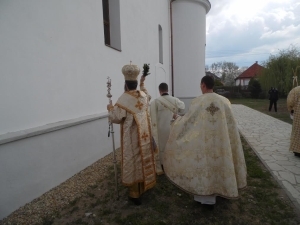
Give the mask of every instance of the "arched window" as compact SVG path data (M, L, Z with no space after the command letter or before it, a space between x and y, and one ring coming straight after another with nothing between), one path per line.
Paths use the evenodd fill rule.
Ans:
M163 36L162 29L161 25L158 25L159 41L159 63L163 64Z

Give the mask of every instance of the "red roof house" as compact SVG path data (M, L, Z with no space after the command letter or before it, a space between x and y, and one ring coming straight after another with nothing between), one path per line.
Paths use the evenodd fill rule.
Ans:
M260 75L261 73L265 68L257 63L257 60L255 63L246 70L239 75L239 76L235 78L235 82L236 86L248 86L250 79Z

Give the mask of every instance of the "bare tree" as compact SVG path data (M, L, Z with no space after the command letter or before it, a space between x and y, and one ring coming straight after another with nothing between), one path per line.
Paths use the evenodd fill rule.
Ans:
M233 62L229 62L223 61L224 62L220 62L212 63L210 67L210 71L218 76L220 76L223 83L227 86L232 86L235 84L235 80L234 79L241 73L238 66L234 63Z
M226 86L234 86L235 84L235 80L234 80L239 74L239 68L235 63L231 62L226 62L224 61L222 65L222 69L224 76L224 81Z

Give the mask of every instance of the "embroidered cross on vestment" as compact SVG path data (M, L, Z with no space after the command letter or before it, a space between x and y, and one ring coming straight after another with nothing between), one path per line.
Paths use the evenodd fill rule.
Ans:
M140 110L142 109L143 105L139 100L136 105L134 106Z
M148 136L149 135L144 132L142 136L142 140L143 138L145 142L146 141L148 137Z
M220 109L213 104L215 103L211 103L209 107L206 108L207 111L213 116L214 116L214 114Z

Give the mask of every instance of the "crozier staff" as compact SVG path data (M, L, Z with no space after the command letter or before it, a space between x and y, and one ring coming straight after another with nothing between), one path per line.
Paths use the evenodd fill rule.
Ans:
M112 135L113 153L114 173L115 171L115 181L117 194L117 198L119 198L118 183L117 165L116 165L117 163L115 151L115 147L114 132L113 125L110 119L108 119L109 126L108 137L109 137L111 133ZM109 100L109 104L112 104L111 96L112 98L112 96L110 92L111 88L111 80L108 76L107 81L107 92L108 90L107 96Z

